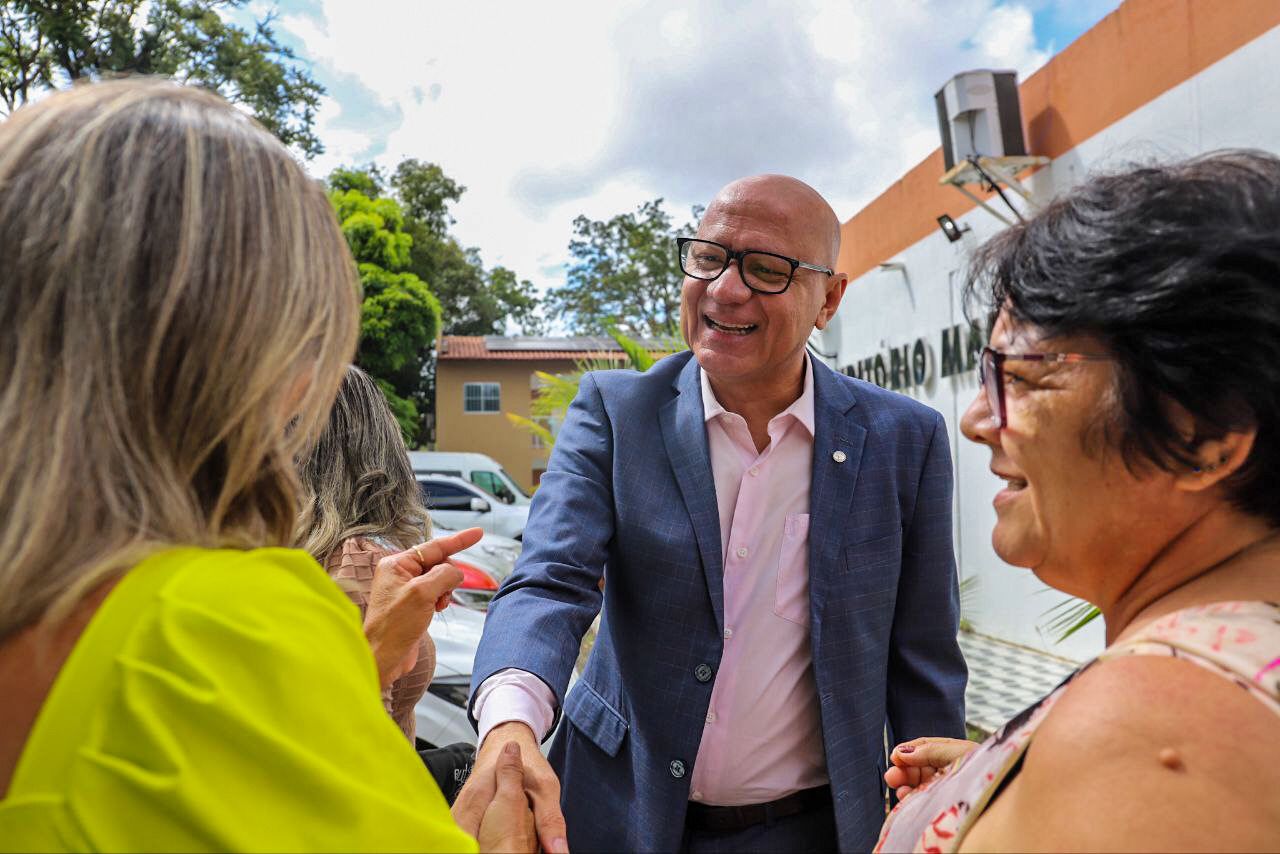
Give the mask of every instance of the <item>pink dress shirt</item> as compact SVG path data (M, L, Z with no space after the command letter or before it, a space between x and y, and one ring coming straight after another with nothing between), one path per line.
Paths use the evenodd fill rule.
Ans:
M700 372L711 465L718 505L724 562L724 644L704 730L691 777L691 799L713 805L737 805L767 802L799 790L827 783L816 687L812 669L808 572L808 532L814 421L813 377L806 357L802 395L768 423L770 444L758 454L743 418L724 409L716 399L705 373ZM539 737L544 737L554 719L554 696L540 678L509 668L487 679L477 694L475 706L481 741L496 724L516 720L527 723Z

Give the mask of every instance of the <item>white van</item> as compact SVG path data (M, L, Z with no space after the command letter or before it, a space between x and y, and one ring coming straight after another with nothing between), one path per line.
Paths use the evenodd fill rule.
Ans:
M476 485L505 504L514 505L530 505L530 498L502 467L494 460L485 454L470 452L409 452L411 467L416 475L442 474L461 478Z

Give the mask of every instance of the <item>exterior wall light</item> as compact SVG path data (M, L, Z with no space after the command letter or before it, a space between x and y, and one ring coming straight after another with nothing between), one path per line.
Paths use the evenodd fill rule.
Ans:
M959 241L962 237L964 233L971 231L970 225L959 226L948 214L944 214L937 217L937 221L942 232L949 242L953 243Z

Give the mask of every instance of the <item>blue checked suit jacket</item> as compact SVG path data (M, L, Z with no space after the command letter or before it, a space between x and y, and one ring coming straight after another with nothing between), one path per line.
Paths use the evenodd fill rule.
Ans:
M663 359L647 372L613 371L586 374L567 416L532 506L520 562L491 605L474 668L472 690L503 667L522 668L546 681L567 719L552 748L572 850L674 851L680 846L691 775L722 650L723 611L721 538L696 361L686 352ZM926 735L963 737L965 665L957 644L958 592L952 545L952 476L947 431L940 414L908 398L836 373L814 360L815 430L811 493L809 559L812 656L841 850L864 851L872 848L885 815L885 726L891 743ZM568 698L564 694L583 637L604 599L601 627L585 671ZM607 567L604 597L596 584Z

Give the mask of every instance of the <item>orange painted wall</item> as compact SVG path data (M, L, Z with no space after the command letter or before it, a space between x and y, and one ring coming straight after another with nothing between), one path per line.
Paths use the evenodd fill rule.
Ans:
M1129 0L1048 62L1020 85L1021 108L1030 153L1056 158L1280 23L1280 0ZM945 212L957 217L975 206L952 187L937 184L945 170L940 147L843 225L839 268L853 279L937 230L936 216Z

